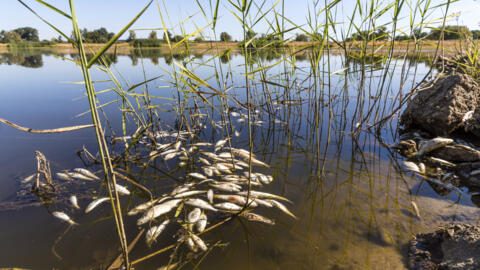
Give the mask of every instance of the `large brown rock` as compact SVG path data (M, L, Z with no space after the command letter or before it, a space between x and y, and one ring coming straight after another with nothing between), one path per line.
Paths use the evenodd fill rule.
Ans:
M480 161L480 151L467 146L461 145L448 145L430 153L430 155L441 159L456 163L465 162L473 162Z
M439 79L431 88L421 91L411 100L401 117L400 122L406 129L414 128L418 127L436 136L444 136L449 134L458 128L464 125L462 120L466 113L470 111L475 110L480 99L480 90L478 84L470 76L463 74L449 75Z

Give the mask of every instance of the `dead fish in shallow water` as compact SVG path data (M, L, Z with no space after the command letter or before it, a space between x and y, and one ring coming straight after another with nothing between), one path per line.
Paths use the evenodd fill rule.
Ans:
M241 190L241 186L231 183L223 183L219 184L211 184L210 186L218 190L219 190L227 192L238 192Z
M196 235L195 234L191 234L191 238L197 247L199 247L202 251L206 251L208 249L206 245L202 239Z
M71 219L68 215L62 212L54 211L56 212L52 212L52 215L57 218L67 222L71 224L72 225L79 225Z
M214 176L213 175L213 171L211 167L204 167L203 170L206 175L210 177Z
M236 204L228 202L223 202L225 203L219 203L214 205L214 207L220 210L233 211L239 211L243 208L240 206L239 206Z
M288 208L279 202L272 199L268 199L265 201L272 203L273 206L276 207L288 215L289 215L295 219L298 219L295 215L288 210Z
M87 207L85 211L85 213L89 213L91 211L100 204L110 199L107 197L101 197L103 198L99 198L91 202Z
M99 177L90 171L86 169L82 168L75 168L74 171L78 173L82 174L95 180L102 180Z
M445 146L453 142L454 141L453 139L437 137L437 138L432 139L422 143L419 148L418 155L418 156L422 156L425 154L437 149Z
M69 181L74 179L69 175L70 174L65 173L56 173L56 176L60 179L67 180Z
M78 205L78 201L76 196L74 195L72 195L69 199L69 200L72 205L73 206L78 209L80 209L80 206Z
M207 196L208 200L211 204L213 203L214 193L212 189L209 189L207 193Z
M198 249L196 245L195 244L195 243L191 237L187 237L185 241L186 245L190 248L189 249L195 253L198 252Z
M214 198L217 199L234 203L241 206L247 204L247 200L245 197L238 195L223 195L219 194L221 195L214 195ZM249 206L252 207L257 207L258 205L254 200L250 199L248 202Z
M224 146L227 141L227 139L223 139L218 141L217 141L215 145L215 151L219 151L216 149L219 149Z
M206 215L202 213L199 218L195 225L196 228L198 232L203 232L205 230L207 223L207 217Z
M417 216L418 217L420 218L420 214L419 209L417 205L414 201L411 201L411 203L414 209L415 213Z
M127 214L127 215L132 216L130 215L135 215L142 212L146 211L147 209L151 207L156 203L162 201L159 199L154 199L156 200L149 201L145 203L141 204L130 210ZM162 198L165 199L167 198Z
M185 204L196 207L206 210L208 210L216 212L218 210L211 205L207 202L197 198L193 199L189 199L185 201Z
M187 175L197 179L202 180L204 180L208 178L203 175L199 173L190 173Z
M257 222L261 222L270 225L275 225L275 221L271 219L267 218L255 213L247 212L242 212L244 213L240 213L239 216L243 217L250 221Z
M154 206L145 213L141 218L137 220L137 225L139 226L153 220L158 217L169 212L175 208L182 200L180 199L174 199Z
M174 198L182 198L189 197L194 195L203 194L201 193L205 193L208 191L202 190L194 190L192 191L188 191L181 193L175 195Z
M153 243L163 231L169 223L171 221L168 219L164 221L160 224L161 225L151 227L147 232L146 235L146 244L150 247Z
M27 183L31 181L36 175L37 174L33 174L29 176L28 176L21 180L21 183Z
M225 152L221 152L223 153L219 153L218 156L218 157L226 159L231 159L232 157L231 153Z
M196 223L199 219L201 215L201 211L200 208L195 208L189 213L187 217L187 221L190 223Z
M274 199L281 200L291 203L293 202L284 197L277 195L264 192L256 191L251 190L249 196L250 194L250 197L261 199ZM240 195L247 196L248 192L246 191L245 191L237 193Z
M204 158L200 157L199 156L199 161L205 164L205 165L210 166L211 164L209 161Z
M117 184L115 185L117 192L121 195L129 195L131 194L129 190L125 187L121 185Z
M415 172L417 173L424 174L425 170L425 169L422 170L418 165L413 162L408 161L404 161L403 163L402 161L402 168L405 170ZM423 167L424 169L424 164Z
M77 179L84 180L93 181L97 179L94 179L83 174L75 172L68 172L70 173L66 173L69 177Z

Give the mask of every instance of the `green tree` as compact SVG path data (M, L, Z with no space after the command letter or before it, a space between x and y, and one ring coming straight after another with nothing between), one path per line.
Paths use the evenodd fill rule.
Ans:
M466 38L467 36L471 36L472 34L466 26L445 26L445 28L443 32L443 37L445 40L462 39ZM429 37L429 39L437 40L441 38L442 29L440 28L436 28L431 30Z
M168 40L172 40L173 36L171 32L170 31L166 31L165 33L164 31L163 40L167 41L167 36L168 38Z
M204 42L204 39L201 37L197 37L193 40L196 42Z
M246 39L247 41L255 37L256 35L256 33L252 30L248 30L246 34Z
M172 39L173 42L178 42L184 39L184 37L180 35L175 35Z
M149 39L151 40L155 40L159 39L157 37L157 32L152 30L149 35Z
M295 41L302 42L304 42L309 41L309 37L305 34L296 34Z
M22 41L22 39L20 35L16 32L12 31L6 31L2 30L0 33L0 43L7 43L18 42Z
M106 28L103 27L98 29L90 31L89 32L86 28L82 30L81 31L81 32L84 42L89 43L105 43L109 41L114 35L114 33L110 32L107 31Z
M226 32L221 32L220 36L220 40L224 42L230 42L232 39L231 35L230 35Z
M13 32L15 32L20 35L21 39L27 41L39 41L39 39L38 30L34 28L30 27L21 27L23 28L18 28L13 30Z
M128 42L136 40L136 34L134 30L130 30L129 33L129 38L128 36L127 41L130 41Z

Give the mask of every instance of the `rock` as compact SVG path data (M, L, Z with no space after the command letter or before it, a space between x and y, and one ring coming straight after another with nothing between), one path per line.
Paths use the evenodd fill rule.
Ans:
M433 151L430 155L444 160L456 163L465 162L473 162L480 161L480 151L467 146L461 145L448 145L444 147Z
M480 227L462 224L457 224L439 229L433 233L422 234L418 234L415 239L410 242L409 255L409 265L410 269L424 270L425 269L450 269L454 270L473 269L480 269Z
M465 124L464 129L466 132L474 134L476 137L480 138L480 108L476 108L474 112L473 113L472 117L465 121Z
M418 127L430 133L435 136L444 136L449 134L463 125L462 119L467 112L475 110L480 98L480 90L478 84L470 76L463 74L449 75L439 79L432 87L419 92L409 103L407 107L401 116L400 123L406 130Z

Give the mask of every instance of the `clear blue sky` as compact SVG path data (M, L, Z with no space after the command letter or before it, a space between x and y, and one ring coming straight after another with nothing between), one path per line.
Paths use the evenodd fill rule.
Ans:
M104 26L110 31L117 32L141 10L149 2L146 0L76 0L75 5L81 28L94 29ZM183 25L186 33L190 33L208 24L212 18L209 0L198 0L207 11L208 21L201 12L196 0L159 0L161 12L165 15L167 26L176 34L182 34L181 26ZM58 35L16 0L2 0L2 7L0 11L0 29L9 30L25 26L29 26L39 29L40 39L49 39ZM459 13L458 24L466 25L471 29L479 29L480 15L480 1L468 0L463 0L453 3L448 14ZM231 13L234 9L226 0L221 0L219 16L216 29L218 37L220 32L227 31L236 39L240 39L242 35L241 25ZM299 25L306 25L309 10L313 15L313 0L285 0L285 14L288 19ZM71 34L71 24L66 18L57 14L33 0L23 0L46 19L66 33ZM134 24L133 29L152 28L158 28L162 27L156 0L143 16ZM355 0L343 0L337 7L337 21L347 21L346 15L351 15ZM45 0L49 3L69 13L68 0ZM269 28L268 23L262 21L253 28L257 32L266 33ZM402 18L401 25L408 25L408 11L405 7ZM383 15L379 22L384 23L391 21L391 12ZM432 19L440 17L443 9L439 8L429 17ZM272 0L268 0L263 9L264 12L276 2ZM150 30L138 31L137 37L145 37ZM208 37L212 36L211 28L203 33ZM432 6L447 0L433 0ZM281 3L274 8L277 12L281 13ZM452 18L449 24L457 24L456 18ZM323 8L324 1L320 0L321 4L316 10ZM379 1L380 5L385 6L388 1ZM323 14L318 21L324 23ZM254 7L252 15L259 9ZM359 0L364 4L371 1ZM417 0L407 0L416 4ZM269 20L272 21L272 16L268 16ZM260 6L261 1L255 1ZM292 26L286 24L287 28ZM164 10L168 10L168 15ZM191 19L186 19L192 15Z

